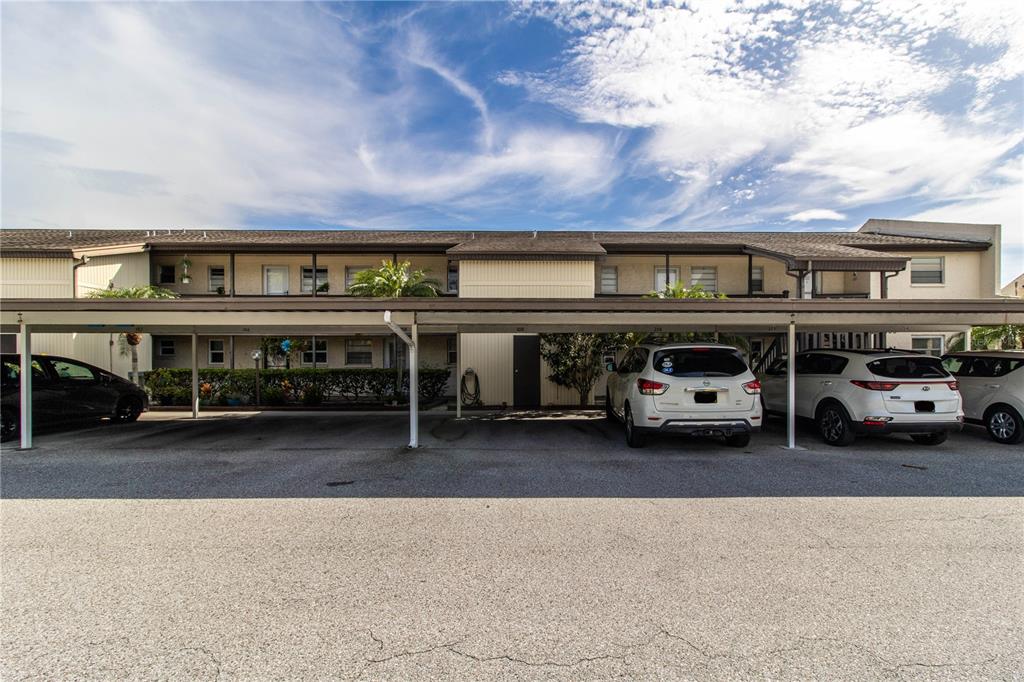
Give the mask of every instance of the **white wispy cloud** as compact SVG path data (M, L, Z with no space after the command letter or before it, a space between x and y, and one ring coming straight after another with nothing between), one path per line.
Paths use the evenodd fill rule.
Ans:
M834 221L845 220L846 215L830 209L807 209L788 216L786 220L797 222L804 222L824 220Z

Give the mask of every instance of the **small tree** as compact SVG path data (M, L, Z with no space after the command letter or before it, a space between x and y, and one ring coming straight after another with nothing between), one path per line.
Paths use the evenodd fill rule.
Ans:
M648 292L644 297L664 299L727 299L726 294L707 291L702 285L696 284L689 288L677 281L661 290ZM668 335L668 341L684 343L695 342L717 341L738 347L748 354L750 345L746 337L733 334L721 334L716 338L713 334L698 332L682 332Z
M671 299L722 299L727 298L725 294L707 291L700 284L696 284L689 288L685 287L680 281L667 285L664 289L657 291L652 290L644 296L650 298Z
M1024 325L1011 324L973 327L971 331L971 349L990 349L994 348L1009 349L1017 349L1024 348ZM949 351L956 352L963 350L964 346L964 334L960 333L954 336L949 345Z
M437 297L443 288L440 282L427 277L426 270L412 270L410 262L404 261L397 263L384 260L379 268L361 271L355 274L353 283L348 290L349 295L382 298L417 297Z
M172 299L177 298L177 294L170 290L152 285L138 287L110 288L91 291L87 296L91 298L145 299ZM131 359L131 378L133 382L139 383L138 363L139 365L138 347L142 340L142 335L134 332L126 332L119 334L122 355L129 355Z
M583 407L587 406L590 392L602 374L604 354L614 350L618 342L618 335L602 334L571 333L569 334L540 334L541 356L548 365L551 372L547 379L558 385L575 390L579 393L579 405Z

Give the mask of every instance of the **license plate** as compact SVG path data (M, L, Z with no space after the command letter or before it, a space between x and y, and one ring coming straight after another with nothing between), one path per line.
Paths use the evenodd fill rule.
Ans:
M709 404L717 402L717 392L708 391L695 392L695 402L699 404Z

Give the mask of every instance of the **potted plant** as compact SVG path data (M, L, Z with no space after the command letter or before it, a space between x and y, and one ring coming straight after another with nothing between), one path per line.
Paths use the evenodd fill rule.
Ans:
M183 258L180 263L182 273L181 278L181 283L186 284L190 284L192 281L190 270L192 263L186 254Z
M216 293L219 295L224 295L225 293L225 287L219 285L216 289Z
M328 282L324 282L317 287L317 293L328 293L330 288Z

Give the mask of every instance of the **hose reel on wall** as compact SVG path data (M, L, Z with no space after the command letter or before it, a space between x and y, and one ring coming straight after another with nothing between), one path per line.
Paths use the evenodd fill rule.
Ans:
M477 406L481 405L480 396L481 394L479 377L472 368L466 368L460 380L462 406Z

